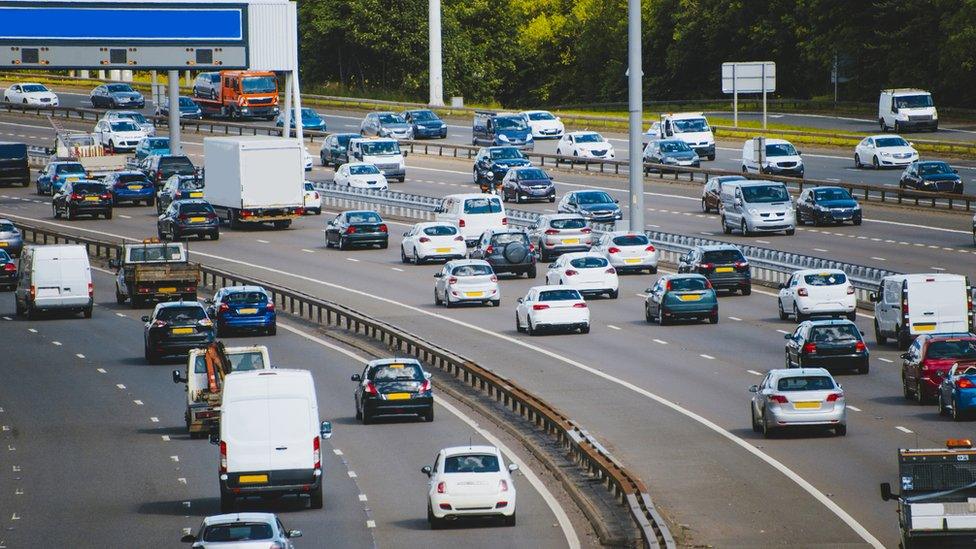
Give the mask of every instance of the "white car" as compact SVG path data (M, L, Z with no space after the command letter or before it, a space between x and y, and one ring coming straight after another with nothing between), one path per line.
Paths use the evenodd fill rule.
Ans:
M559 140L556 150L557 155L573 156L582 158L595 159L603 159L607 160L614 159L615 155L614 147L600 134L596 132L586 131L576 131L567 133Z
M647 270L651 274L657 273L658 268L659 252L646 235L637 232L621 231L604 233L590 251L602 254L618 272Z
M584 334L590 332L590 315L588 306L579 291L568 286L556 285L531 287L525 297L519 298L516 310L516 328L518 332L526 332L530 335L535 335L544 330L559 330L579 331Z
M909 142L897 135L874 135L862 139L855 148L854 161L855 167L859 168L869 165L876 169L887 167L904 167L919 159L918 151Z
M506 526L516 526L516 490L511 474L519 468L513 462L506 467L502 456L497 448L489 446L468 446L442 449L437 455L433 465L424 467L420 470L429 477L427 516L431 529L439 529L449 519L491 517L501 517Z
M382 190L388 190L389 186L386 178L380 170L373 164L362 162L352 162L341 165L336 171L333 180L335 184L358 188Z
M149 136L155 136L156 130L155 125L141 113L134 111L108 111L103 115L102 119L112 122L113 121L127 120L133 122Z
M11 85L4 90L4 101L10 103L18 103L31 106L54 107L59 106L59 99L57 95L42 84L36 83L16 83Z
M306 147L303 147L303 156L304 170L307 172L312 170L313 166L313 158Z
M322 211L321 195L315 190L313 182L305 181L303 189L304 189L303 205L306 213L313 213L316 215L320 215Z
M401 262L406 263L413 262L419 265L430 260L440 260L463 259L467 254L467 245L457 226L444 222L422 222L416 224L404 234L401 243Z
M435 305L444 305L449 308L460 303L476 303L485 304L496 307L500 305L500 293L497 277L488 261L471 259L461 259L447 262L441 270L434 274L434 299Z
M619 283L616 269L610 265L609 260L599 252L575 252L562 255L555 262L550 264L546 276L546 283L550 285L562 285L571 287L586 295L596 295L605 294L612 299L617 299L619 291Z
M795 271L786 283L780 285L778 298L779 318L785 320L792 315L798 323L812 316L845 316L853 322L856 318L856 300L855 289L847 276L842 270L830 269L818 270L817 269Z
M193 543L192 548L211 548L215 549L223 547L266 549L268 548L293 549L291 538L303 537L301 530L286 530L277 516L273 513L253 512L242 512L205 517L197 534L185 534L180 540L185 543Z
M142 140L147 137L147 133L133 122L126 120L109 121L103 119L97 123L92 133L96 140L102 145L112 151L117 151L134 150Z
M540 110L531 110L520 112L526 118L534 139L557 139L563 136L565 129L564 125L560 119L548 111Z

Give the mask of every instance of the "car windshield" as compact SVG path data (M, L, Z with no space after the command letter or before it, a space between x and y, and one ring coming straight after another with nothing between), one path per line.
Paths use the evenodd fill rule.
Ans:
M275 93L277 90L275 78L270 76L262 76L260 77L246 77L241 80L241 88L244 93Z
M204 181L200 179L194 178L180 178L178 186L180 191L191 190L199 190L204 188Z
M794 146L788 143L780 143L776 144L766 144L766 157L792 156L796 156L797 152Z
M673 120L673 125L674 129L677 133L700 132L705 132L710 131L710 129L705 118L694 118L690 119Z
M414 121L422 122L431 121L435 121L439 119L432 111L426 110L422 110L420 111L411 111L410 115Z
M525 233L517 232L498 233L492 237L492 244L497 247L500 247L513 242L519 242L527 246L528 246L528 237Z
M536 168L520 170L516 173L519 180L545 180L549 179L547 173L540 169Z
M431 236L448 236L457 235L458 229L451 225L436 225L434 226L428 226L423 229L424 234Z
M14 232L16 229L14 225L10 222L6 221L0 221L0 232Z
M827 272L825 273L808 274L804 276L805 283L810 286L826 286L846 284L847 280L845 273L835 273Z
M608 266L608 262L604 257L588 256L573 259L569 262L572 267L583 269L596 268L603 268Z
M495 124L498 130L525 130L527 126L525 119L520 116L500 116L495 118Z
M180 245L152 245L148 246L132 247L129 252L129 262L148 262L157 261L178 260L183 256Z
M885 137L881 138L876 138L875 141L877 148L900 147L904 147L909 146L907 141L900 137Z
M424 373L419 365L411 363L391 363L379 365L372 367L368 373L368 379L379 382L388 381L425 381Z
M467 265L462 265L454 268L451 274L455 276L487 276L493 274L493 270L489 265L481 264L471 264Z
M255 303L264 304L268 302L268 296L264 292L258 291L242 291L238 292L229 293L223 297L221 301L225 303L232 304Z
M195 169L192 163L185 157L178 156L174 157L165 157L160 159L159 164L160 171L162 171L170 175L178 174L179 175L191 175L195 174Z
M127 84L110 84L105 87L110 92L114 93L125 92L134 92L133 88Z
M399 115L395 114L378 114L379 121L383 124L405 124L405 120Z
M206 312L202 307L196 306L170 306L161 308L156 316L156 320L175 322L186 322L202 320L207 318Z
M364 142L361 146L363 154L368 155L397 155L401 152L398 143L394 141L377 141L375 142Z
M821 326L816 326L811 329L809 340L815 343L832 343L860 341L860 334L856 326L852 324L845 324L843 325Z
M205 202L193 201L195 202L184 202L179 205L179 212L185 214L194 214L203 213L210 214L215 212L210 204Z
M78 173L85 174L85 168L79 163L64 163L56 166L55 171L57 174L72 173Z
M354 223L375 224L382 223L382 219L376 212L351 212L346 214L347 220L350 223Z
M125 174L119 174L115 180L117 184L126 184L135 183L147 185L152 184L144 174L130 173Z
M550 222L550 227L557 229L581 229L586 227L586 221L582 218L561 218L559 219L552 219Z
M131 112L133 113L120 113L115 116L120 119L126 119L131 120L138 124L143 124L148 122L144 115L137 113Z
M791 201L785 185L779 185L745 186L741 188L743 197L747 203L762 203L785 202Z
M575 141L578 143L599 143L604 142L604 138L600 134L594 133L583 133L575 136Z
M920 95L895 97L895 104L897 108L919 108L932 107L934 104L931 95L927 94Z
M179 99L179 107L196 107L196 103L189 97L181 96Z
M598 204L604 204L613 203L613 199L606 193L601 191L591 191L589 192L580 192L576 194L577 203L585 205Z
M273 530L270 524L264 523L233 523L227 524L215 525L206 527L203 536L203 541L208 542L241 542L255 540L268 540L273 538Z
M469 214L485 214L502 213L502 208L501 201L497 198L471 198L464 201L464 213Z
M517 149L512 147L492 148L490 152L491 159L495 160L516 159L522 159L526 157Z
M468 454L449 456L445 458L444 473L496 473L500 471L500 464L497 456L489 454Z
M554 120L557 118L552 114L545 111L540 111L536 112L532 112L528 114L528 118L533 121L550 120Z
M952 168L947 163L941 162L927 162L918 164L918 170L921 175L934 175L949 174L953 173Z
M169 138L151 138L147 140L146 146L151 149L169 149Z
M730 249L718 250L704 251L701 261L718 264L727 264L744 261L745 260L740 250Z
M319 117L317 112L310 108L302 108L301 115L303 119L318 119Z
M336 142L340 147L345 148L347 147L350 140L354 138L361 137L356 134L341 134L336 136Z
M350 167L350 175L373 175L381 173L375 165L367 164L369 165L355 165Z
M933 341L929 344L926 351L926 358L941 359L962 359L969 360L976 359L976 339L958 339L954 340Z
M816 201L852 200L851 196L847 190L838 188L833 188L814 191L814 196Z
M623 235L615 237L612 239L613 244L620 246L645 246L649 244L649 239L644 235L635 234L631 235Z
M708 289L708 282L706 279L697 277L690 277L688 278L674 278L669 280L669 289L672 291L698 291Z
M111 122L111 130L118 132L133 131L137 131L140 129L132 122L124 121Z
M779 380L776 388L780 391L809 391L830 390L835 388L834 382L830 377L824 376L791 376Z
M23 91L28 93L49 91L45 86L38 84L30 84L26 85L23 85L22 88Z
M683 141L665 141L660 143L660 149L662 153L688 152L692 151L689 145Z
M231 371L248 371L261 369L265 369L263 354L259 351L251 351L247 352L241 352L225 353L231 364ZM205 355L198 355L195 360L194 365L194 373L202 374L207 372L206 367Z
M100 194L108 191L106 185L98 183L75 183L72 188L72 193L89 194Z
M560 289L558 290L548 290L540 292L539 297L539 301L553 301L576 300L580 300L582 299L577 290L567 289Z

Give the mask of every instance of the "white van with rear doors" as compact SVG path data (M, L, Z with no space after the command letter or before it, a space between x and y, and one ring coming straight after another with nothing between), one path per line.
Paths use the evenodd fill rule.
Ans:
M332 427L330 422L319 423L316 393L311 372L304 370L268 369L231 372L224 381L219 434L211 434L210 442L219 445L220 512L232 512L238 498L252 496L309 495L312 509L321 509L323 505L322 439L331 438Z
M486 230L507 228L508 222L504 207L500 196L489 194L470 194L447 195L435 213L436 221L447 222L457 226L466 243L469 247L474 246Z
M889 337L896 339L900 349L906 350L918 334L963 333L974 331L972 292L968 279L961 275L938 273L934 274L903 274L884 277L879 285L877 292L870 295L875 305L875 320L874 325L876 341L883 345Z
M51 245L25 247L20 263L20 270L15 293L15 309L18 316L24 314L33 319L38 312L57 311L82 312L86 318L91 318L93 309L94 291L88 255L85 247L80 245Z

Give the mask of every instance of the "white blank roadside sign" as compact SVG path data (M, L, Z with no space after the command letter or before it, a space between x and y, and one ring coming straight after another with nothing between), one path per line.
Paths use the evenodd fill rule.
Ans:
M760 93L764 91L768 93L775 92L775 62L758 62L745 62L723 63L722 68L722 91L727 94L738 93ZM765 91L762 87L765 79Z

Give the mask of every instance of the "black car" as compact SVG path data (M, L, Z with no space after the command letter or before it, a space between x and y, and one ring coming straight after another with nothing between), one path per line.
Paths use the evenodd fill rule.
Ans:
M678 273L696 273L704 275L716 290L723 289L734 292L740 290L744 296L751 294L751 273L749 263L738 248L732 245L712 245L708 246L697 246L679 258Z
M195 175L197 172L196 168L187 156L162 155L153 155L145 158L139 165L139 170L146 174L156 187L157 192L169 178L174 175Z
M417 109L403 112L402 115L408 124L411 124L414 138L447 138L447 124L437 116L437 114L428 109Z
M861 333L855 323L848 320L808 320L799 324L792 334L785 335L785 362L787 368L824 368L830 370L843 370L866 374L869 370L869 353Z
M215 328L202 305L197 302L178 301L158 304L151 316L143 316L144 328L144 354L146 361L151 364L156 363L164 356L187 354L191 349L205 347L215 340Z
M370 424L375 416L416 415L429 422L434 420L432 386L429 375L425 372L418 361L406 358L376 359L368 363L362 374L353 374L350 378L358 383L355 393L356 419L361 419L364 424Z
M529 200L555 202L555 187L548 173L544 170L530 166L516 167L509 170L502 180L502 201L513 201L518 204Z
M573 213L581 215L591 222L612 223L616 220L622 219L622 213L617 200L613 198L606 192L599 190L580 190L565 194L556 208L559 213Z
M72 220L79 216L90 216L95 218L101 215L108 219L113 219L113 196L108 186L101 182L89 180L67 182L52 198L52 206L54 218L59 218L63 215Z
M197 199L202 199L204 196L204 180L194 175L172 175L166 182L158 192L156 207L157 213L161 214L173 202L178 200Z
M219 219L213 208L206 200L200 199L174 200L157 219L157 230L159 239L180 240L189 236L196 236L202 239L208 237L214 240L219 239Z
M798 225L808 222L818 225L826 223L843 223L849 221L856 225L862 225L862 211L860 206L847 189L840 187L826 186L805 189L798 197L796 203L796 218Z
M518 148L511 146L499 146L495 147L482 147L476 155L473 170L473 182L478 185L485 183L502 180L510 168L521 166L530 166L530 161Z
M959 194L963 194L963 183L956 169L952 168L948 163L941 161L914 161L906 168L901 177L899 184L900 188L931 192L937 192Z
M371 246L378 245L382 249L387 249L389 239L388 228L378 213L368 210L344 211L327 223L325 231L326 247L336 246L341 250L346 250L353 246Z
M536 262L537 258L534 247L530 242L529 234L524 230L512 228L510 229L490 229L484 232L475 246L469 253L470 259L483 259L489 263L496 274L513 274L517 276L523 274L530 279L536 278L537 274Z
M721 205L721 195L722 185L727 182L738 181L745 181L747 177L734 175L732 176L713 176L708 178L702 190L701 208L703 212L708 213L711 211L719 212Z
M135 205L143 201L148 207L154 204L156 197L155 186L142 171L121 171L108 174L102 181L109 187L113 196L113 205L119 205L126 202Z
M0 184L19 184L24 187L28 186L30 182L30 170L28 160L27 145L23 143L4 142L0 142Z
M10 290L15 289L17 285L18 271L17 264L6 251L0 248L0 287L4 287Z
M337 167L350 161L348 151L349 140L362 137L356 133L336 133L328 136L324 140L319 153L322 166L327 166L331 165Z

